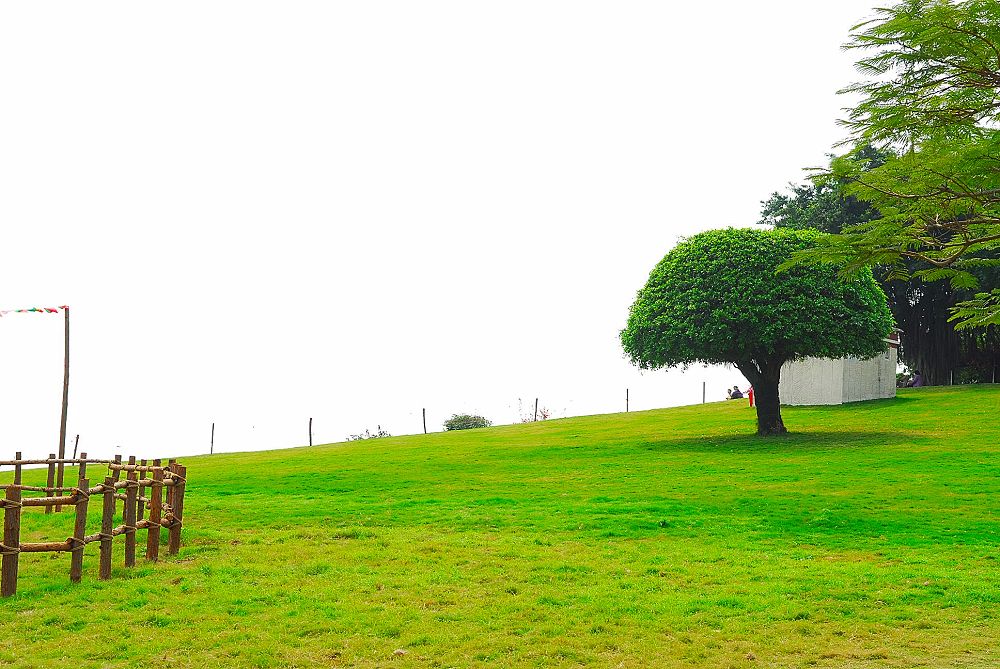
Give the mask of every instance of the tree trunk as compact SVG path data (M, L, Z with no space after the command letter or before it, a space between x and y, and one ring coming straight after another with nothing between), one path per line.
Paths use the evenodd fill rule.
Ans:
M758 435L763 436L781 435L787 433L780 412L779 383L778 374L774 374L772 378L762 376L759 382L754 384L755 400L757 415Z
M783 435L787 433L780 412L779 384L781 367L783 362L774 361L760 365L749 363L738 364L737 367L752 384L754 391L758 427L757 434L761 436Z
M886 289L893 316L902 332L900 351L900 359L912 371L920 371L925 385L947 385L950 381L952 371L960 364L960 335L948 320L951 314L949 310L957 301L955 292L947 282L922 282L892 281L883 284Z

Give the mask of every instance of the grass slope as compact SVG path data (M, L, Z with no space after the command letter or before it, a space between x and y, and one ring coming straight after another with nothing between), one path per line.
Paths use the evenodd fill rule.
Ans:
M785 409L790 437L765 441L751 435L754 417L742 401L299 449L189 459L186 543L178 559L115 573L112 582L98 582L96 550L88 551L83 584L68 583L68 556L23 555L19 596L0 602L0 667L296 667L371 666L994 667L1000 664L998 509L1000 386L903 390L897 399L841 407ZM26 511L27 540L66 537L73 520Z

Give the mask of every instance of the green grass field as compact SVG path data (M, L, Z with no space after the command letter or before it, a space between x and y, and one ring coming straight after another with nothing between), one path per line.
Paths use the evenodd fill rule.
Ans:
M0 602L0 667L464 667L468 666L751 667L1000 667L1000 425L1000 386L903 390L897 399L839 407L784 409L790 437L766 440L755 437L753 411L737 402L257 453L188 458L185 545L179 557L129 571L116 565L113 581L97 581L96 546L89 547L82 584L68 583L68 555L24 554L18 596ZM27 509L22 540L62 539L70 533L71 515L45 516L40 509ZM32 470L25 482L40 482L43 472Z

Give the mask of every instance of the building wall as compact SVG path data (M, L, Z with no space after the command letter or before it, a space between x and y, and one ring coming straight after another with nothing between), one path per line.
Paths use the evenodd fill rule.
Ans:
M829 405L883 398L896 397L896 379L897 351L894 346L888 346L885 354L866 360L851 357L839 359L808 358L783 365L779 387L779 394L782 404L793 405Z
M807 358L787 363L782 367L779 385L779 397L782 404L797 405L826 405L841 404L843 400L843 361L838 359Z

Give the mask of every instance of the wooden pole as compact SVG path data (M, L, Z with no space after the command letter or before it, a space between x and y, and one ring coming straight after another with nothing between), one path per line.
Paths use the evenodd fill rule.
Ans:
M80 436L78 433L75 438L74 448L73 455L73 459L77 459L77 454L79 442L79 438Z
M147 478L140 475L139 477L139 485L137 491L138 498L137 505L137 521L143 520L145 512L145 504L141 501L144 496L144 487L141 482ZM140 467L146 467L147 463L147 459L140 459Z
M313 419L311 416L309 419L309 446L312 447L313 445L313 434L312 429Z
M538 399L537 396L535 400L534 415L534 421L537 421L538 415Z
M426 408L423 408L422 411L423 426L423 430L424 434L427 434L426 413Z
M155 470L152 474L153 483L150 490L150 498L149 527L147 536L146 559L150 561L157 561L160 541L160 523L161 519L163 470ZM160 466L160 460L156 458L153 462L154 467Z
M58 453L60 459L64 459L66 451L66 435L68 408L69 369L70 361L70 313L69 306L63 307L64 315L64 372L59 441ZM59 463L57 481L57 486L62 487L64 479L63 474L64 465ZM61 507L56 505L55 509L57 513L61 511Z
M116 484L120 478L121 470L117 468L112 468L112 474L113 480ZM121 460L122 456L120 454L116 454L114 458L114 465L121 465Z
M629 390L630 389L626 388L626 412L629 412Z
M85 543L88 500L89 481L86 477L86 462L80 462L79 475L77 486L84 494L76 503L76 513L73 537L70 542L71 554L70 582L79 582L82 577L82 569ZM86 454L81 454L82 459L86 460Z
M707 382L703 381L703 395L702 404L706 403L706 383Z
M112 557L113 523L115 510L114 481L109 475L104 481L101 534L99 579L104 580L110 579L112 571Z
M0 555L2 555L2 565L0 565L0 596L7 597L16 594L20 545L20 535L21 489L14 487L6 488L5 494L3 543L0 547ZM15 486L21 484L21 465L15 465L15 470L13 482ZM21 452L17 452L15 456L16 461L21 458Z
M61 446L59 450L59 460L56 471L56 486L61 488L64 484L64 477L65 461L65 448ZM57 504L53 510L57 513L61 512L61 506Z
M175 486L170 488L173 492L172 511L173 518L170 525L169 533L168 554L175 555L179 552L183 519L183 513L184 493L186 485L186 467L175 463L172 467L174 472L180 477Z
M169 487L166 492L166 503L172 507L173 503L173 499L175 490L174 487ZM176 463L176 459L172 458L168 460L168 469L172 472Z
M54 461L56 456L53 454L49 454L49 459L52 461L48 463L47 480L47 487L52 488L55 484L55 470L56 466ZM45 506L45 513L48 514L52 513L53 506ZM46 497L51 497L55 494L51 491L46 493Z
M211 431L210 451L210 455L214 454L214 440L215 424L216 423L212 422Z
M124 563L126 567L133 567L135 563L136 549L136 516L137 472L132 470L127 472L126 498L123 513L123 520L125 539L125 556ZM133 456L129 456L128 465L135 465L137 459Z

